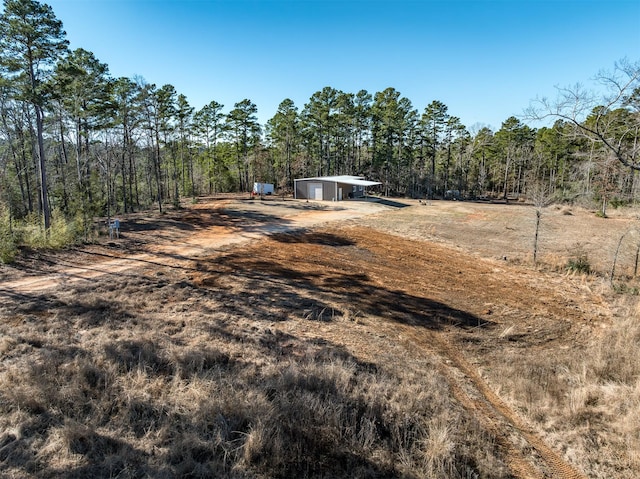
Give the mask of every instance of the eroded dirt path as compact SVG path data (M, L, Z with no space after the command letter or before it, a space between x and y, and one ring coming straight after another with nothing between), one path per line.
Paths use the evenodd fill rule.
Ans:
M454 396L469 410L474 411L476 418L489 430L494 434L503 449L508 465L516 477L531 478L588 479L584 475L564 460L557 452L550 448L527 422L512 410L488 385L481 377L473 366L444 338L431 336L422 341L417 338L416 344L422 345L426 342L437 345L439 354L450 362L450 367L440 369L449 380ZM532 450L525 454L526 448L522 448L523 439Z

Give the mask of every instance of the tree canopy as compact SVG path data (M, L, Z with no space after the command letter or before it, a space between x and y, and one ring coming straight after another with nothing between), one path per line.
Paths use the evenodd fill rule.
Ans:
M485 127L471 132L445 103L436 99L427 105L415 105L392 86L380 92L344 92L328 85L311 94L306 104L298 105L286 97L264 126L258 123L258 106L247 97L227 109L214 99L198 110L172 85L155 86L139 78L112 78L108 66L82 47L70 52L62 25L49 6L33 0L5 0L0 24L0 212L16 219L39 216L48 229L51 214L69 218L82 218L85 225L96 215L108 216L156 205L161 211L167 203L178 206L182 197L226 191L249 191L254 181L273 183L286 192L291 190L294 178L321 175L360 175L382 182L378 193L423 198L510 198L527 194L533 186L543 184L557 200L593 202L609 201L634 202L638 199L640 160L640 63L619 61L612 72L600 72L597 78L607 93L596 95L580 86L559 89L556 100L535 99L524 116L506 118L497 132ZM523 122L530 120L553 122L537 129Z

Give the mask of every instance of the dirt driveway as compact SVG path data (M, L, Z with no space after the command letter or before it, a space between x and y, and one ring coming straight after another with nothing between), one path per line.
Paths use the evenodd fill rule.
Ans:
M411 239L436 242L474 255L521 264L531 264L535 223L535 213L532 207L518 204L509 205L438 201L429 204L415 200L319 202L271 197L263 200L240 198L200 198L196 204L185 204L182 209L169 211L163 214L145 212L121 216L121 237L110 241L104 232L97 243L75 247L65 252L32 252L24 256L13 266L0 266L0 290L38 291L64 283L90 279L102 274L117 273L142 264L173 264L214 251L270 235L332 223L357 224ZM592 211L564 206L552 206L543 211L538 247L538 258L543 266L563 270L569 260L584 255L594 271L606 276L609 272L617 253L616 273L631 277L637 269L637 246L640 242L640 229L632 211L611 210L609 219L598 218Z
M43 255L37 254L23 259L13 266L0 268L0 294L35 292L72 282L87 280L106 274L115 274L144 265L175 265L222 248L250 241L270 234L294 231L337 221L345 221L397 208L401 203L384 204L376 201L346 201L337 203L271 198L262 200L201 198L199 202L164 214L137 213L120 217L121 226L120 237L109 240L104 235L98 244L76 247L68 251Z

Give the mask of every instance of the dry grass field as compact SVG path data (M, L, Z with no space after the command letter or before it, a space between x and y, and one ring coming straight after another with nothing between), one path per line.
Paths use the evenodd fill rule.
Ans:
M586 210L551 206L543 212L538 266L530 264L535 216L532 207L451 202L327 203L284 201L204 200L163 216L137 214L123 219L122 237L60 253L27 253L13 266L0 268L0 477L203 477L258 478L313 477L503 478L637 478L640 474L640 310L635 292L636 218L633 211L616 211L605 220ZM615 256L617 260L613 287L608 277ZM579 259L591 269L573 267Z

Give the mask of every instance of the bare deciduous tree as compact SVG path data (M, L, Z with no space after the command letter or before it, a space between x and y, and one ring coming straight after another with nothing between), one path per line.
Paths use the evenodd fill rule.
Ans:
M533 262L535 267L537 265L538 247L539 236L541 221L543 213L543 209L552 202L552 197L546 184L541 181L534 181L529 188L529 196L535 208L536 218L533 248Z
M631 62L625 59L616 63L612 72L600 71L594 80L604 88L605 93L601 95L589 90L578 84L572 87L557 88L559 94L555 100L544 98L534 100L525 113L525 117L530 120L562 119L572 126L576 134L599 143L624 165L640 172L640 62Z

